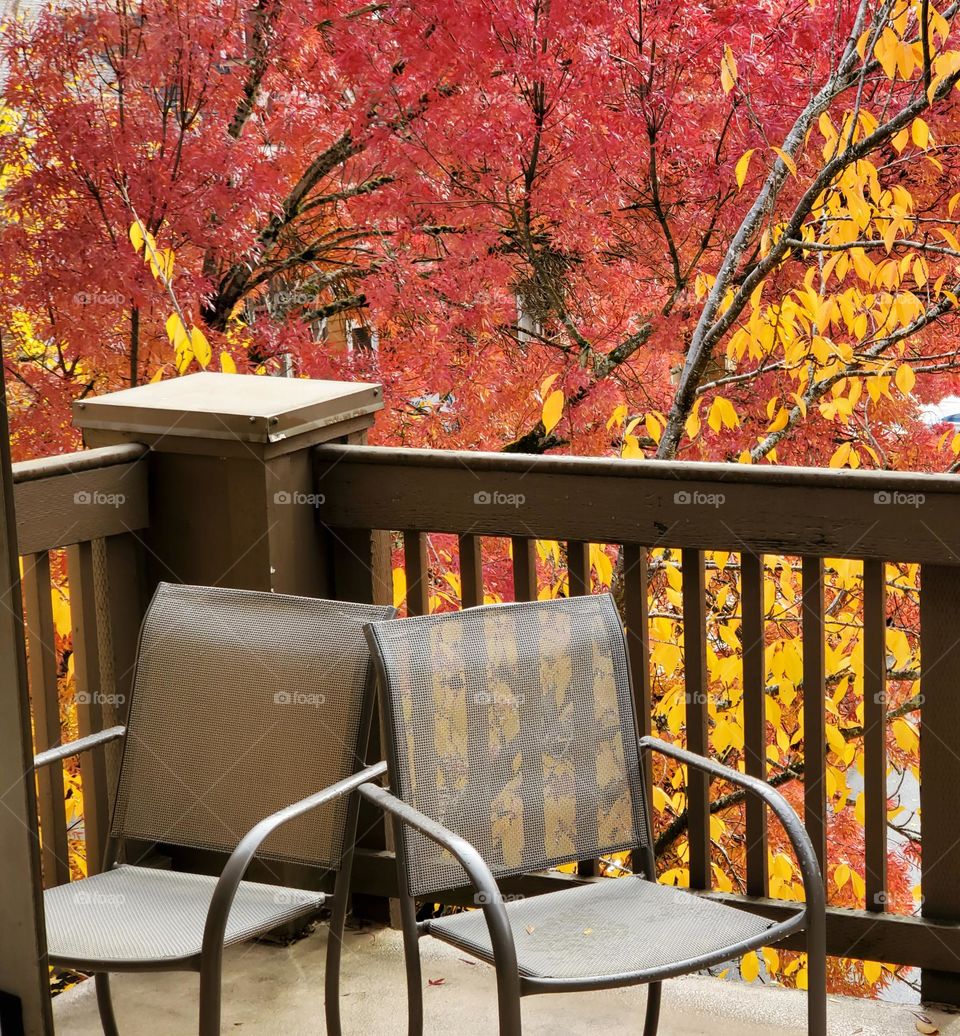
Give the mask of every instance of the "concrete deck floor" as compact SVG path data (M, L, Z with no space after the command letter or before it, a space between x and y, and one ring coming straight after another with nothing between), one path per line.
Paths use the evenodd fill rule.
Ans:
M324 1032L322 988L326 927L321 925L312 935L289 947L255 943L234 947L226 953L222 1033L315 1036ZM697 976L670 980L665 984L661 1036L766 1036L800 1036L805 1033L804 994L756 984L750 986ZM348 932L344 952L342 1013L345 1032L373 1036L401 1034L406 1030L406 1006L400 933L378 927ZM458 951L427 938L421 944L424 962L426 1033L467 1035L496 1034L494 971L483 963L468 962ZM118 1023L123 1036L185 1036L196 1031L198 976L186 973L118 974L112 980ZM524 999L524 1036L640 1033L646 992L636 988L609 992L550 995ZM909 1007L831 997L828 1025L832 1036L917 1036L916 1017ZM101 1036L92 980L59 995L53 1002L57 1033L63 1036ZM926 1010L945 1036L960 1036L960 1017Z

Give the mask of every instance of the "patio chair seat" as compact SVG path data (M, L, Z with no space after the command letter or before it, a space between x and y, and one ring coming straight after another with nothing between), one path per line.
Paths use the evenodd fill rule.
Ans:
M506 902L505 906L514 937L520 974L533 978L564 979L604 978L643 972L722 952L728 947L748 941L763 945L763 935L775 922L680 889L634 877L601 880L574 888ZM493 964L492 946L482 910L473 910L430 920L429 933ZM718 962L736 953L717 957Z
M52 962L98 962L122 967L148 962L177 962L200 956L206 916L217 881L216 877L125 865L94 876L47 890L44 894L49 954ZM320 893L244 881L240 884L228 918L225 945L240 942L321 907L325 897Z

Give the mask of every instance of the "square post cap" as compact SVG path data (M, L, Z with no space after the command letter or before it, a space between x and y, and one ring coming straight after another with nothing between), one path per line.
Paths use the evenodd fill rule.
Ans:
M383 408L382 385L375 384L205 372L200 372L76 401L73 405L73 424L82 430L86 445L93 447L126 442L141 442L159 451L201 453L232 456L254 453L265 458L283 454L371 427L376 412Z

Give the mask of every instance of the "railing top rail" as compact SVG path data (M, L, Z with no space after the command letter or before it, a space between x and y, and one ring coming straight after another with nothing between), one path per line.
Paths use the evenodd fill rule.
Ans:
M886 490L907 493L943 493L960 494L960 474L840 469L683 461L642 460L573 456L509 454L490 452L327 444L314 448L317 458L331 463L344 460L354 463L399 467L443 469L520 473L590 475L654 480L734 484L851 489L870 491Z
M319 517L329 527L379 529L564 540L825 557L868 558L960 566L960 479L957 475L841 470L572 457L546 457L326 444L315 449L316 486L323 499Z
M148 447L137 443L131 443L87 450L15 463L12 467L14 484L21 484L42 479L71 474L128 463L138 460L148 452Z

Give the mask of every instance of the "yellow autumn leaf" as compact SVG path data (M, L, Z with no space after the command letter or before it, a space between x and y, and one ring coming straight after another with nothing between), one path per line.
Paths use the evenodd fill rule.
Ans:
M880 979L882 972L882 967L880 963L873 961L863 961L863 974L865 979L871 984L876 984Z
M201 367L206 368L210 363L212 356L212 350L202 330L194 326L191 331L190 340L191 349Z
M559 422L562 415L564 403L564 396L562 390L554 390L545 399L543 405L541 419L546 433L551 432Z
M731 429L739 426L740 422L733 405L728 399L718 396L715 400L715 404L719 409L723 425Z
M747 982L753 982L759 976L759 960L756 952L751 951L744 955L741 961L740 970L742 979Z
M912 391L916 382L916 377L914 372L909 364L901 364L898 368L895 377L895 383L902 394L905 396L909 395Z
M851 870L849 866L845 864L839 864L834 871L834 880L838 889L843 888L850 879L851 874Z
M844 442L838 448L831 457L829 463L829 467L834 468L841 468L846 465L850 456L851 444L848 442Z
M874 50L874 55L880 63L887 78L894 79L897 73L897 61L900 45L900 41L890 27L886 26L876 44Z
M654 414L647 414L644 421L645 427L649 436L655 443L659 443L662 432L662 427Z
M622 425L626 419L629 410L625 404L619 404L614 410L607 422L606 427L608 431L615 425Z
M232 374L237 373L237 368L233 357L228 353L224 351L220 353L220 367L222 372Z
M701 425L699 414L699 400L688 416L685 423L685 431L688 437L692 440L700 433Z
M165 325L167 334L170 341L176 350L181 350L184 346L189 344L189 335L178 313L174 312L168 317Z
M911 132L912 140L916 146L922 149L926 149L929 143L930 134L928 125L922 118L918 117L912 122Z
M733 89L737 81L738 75L737 63L729 45L724 46L720 75L722 88L725 94L729 94Z
M741 157L736 164L735 171L735 176L738 189L742 189L744 183L746 178L751 158L756 149L752 148L746 151Z
M774 146L772 149L784 164L790 173L795 177L797 176L797 167L793 157L781 148Z
M781 407L773 421L768 428L768 434L778 432L787 426L789 419L789 413L785 407Z
M139 221L135 221L129 228L129 236L132 244L136 252L140 253L144 246L144 236L142 228Z
M891 144L899 155L910 140L910 132L908 128L904 128L891 138Z

